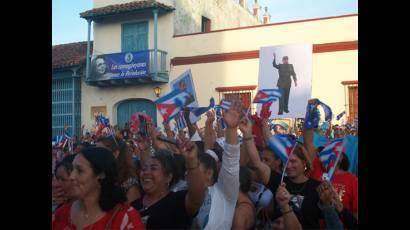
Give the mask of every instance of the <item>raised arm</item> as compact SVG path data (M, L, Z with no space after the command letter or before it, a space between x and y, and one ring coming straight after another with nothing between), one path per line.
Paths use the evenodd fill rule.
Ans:
M276 62L276 55L277 54L273 53L273 62L272 63L274 68L280 69L279 68L279 66Z
M185 206L186 210L189 215L194 216L202 205L205 195L206 187L204 177L199 168L200 163L198 157L197 158L198 150L196 144L187 139L180 143L180 150L185 159L186 168L187 172L186 178L188 186L188 192L185 198Z
M205 228L205 230L218 229L231 229L231 227L235 211L235 207L239 192L239 165L240 153L238 140L237 129L242 114L240 102L235 101L229 110L223 114L224 119L227 124L224 148L224 153L222 157L222 165L219 173L217 182L214 187L214 191L212 195L211 209L210 210L208 223Z
M222 166L219 173L218 178L217 185L221 190L224 194L227 200L236 202L237 197L239 190L239 168L240 150L238 140L237 130L241 115L241 107L240 103L236 101L228 111L223 114L223 118L225 121L227 126L226 130L225 135L224 153L222 157Z
M316 151L317 152L313 142L314 129L312 128L307 129L309 128L304 127L303 131L304 145L308 152L308 157L311 163L314 159L316 155ZM317 100L318 99L311 99L307 102L310 104L315 104ZM305 124L306 126L306 123Z
M205 135L203 139L204 141L204 149L205 151L209 149L213 148L214 144L216 140L216 135L215 131L213 127L213 123L215 119L215 115L213 112L209 111L206 113L207 119L205 123Z
M241 131L243 135L243 141L244 143L250 158L250 161L253 167L255 167L258 175L262 180L265 185L269 182L271 171L271 169L266 164L262 162L260 158L254 142L254 139L252 133L252 125L250 120L246 118L243 118L240 123L239 128Z
M272 134L269 127L268 122L268 118L264 118L263 120L262 118L262 134L266 144L267 140L268 142L268 140L272 135Z

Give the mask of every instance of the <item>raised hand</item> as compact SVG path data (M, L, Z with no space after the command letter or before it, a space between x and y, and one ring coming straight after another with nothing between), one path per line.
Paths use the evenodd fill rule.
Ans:
M243 115L242 110L242 104L238 101L234 101L232 104L232 105L228 111L223 113L223 118L228 128L237 128Z
M275 196L278 203L279 207L283 208L288 206L291 197L289 193L286 188L286 184L282 182L282 183L278 188Z
M207 112L206 113L207 118L206 123L208 125L212 125L215 120L215 112L213 111L209 111Z
M343 211L343 203L342 203L338 193L337 192L333 186L331 187L332 195L332 200L334 204L336 209L339 213Z
M252 124L250 120L245 117L244 117L240 120L239 127L239 128L243 135L245 138L245 136L248 137L252 135Z
M197 163L198 161L198 157L197 159L198 151L196 144L188 139L178 139L177 141L179 150L184 157L186 161L187 166L190 167L190 164L192 167L192 163L196 161Z
M321 203L327 206L331 205L332 203L332 190L330 182L324 181L317 187L317 189Z

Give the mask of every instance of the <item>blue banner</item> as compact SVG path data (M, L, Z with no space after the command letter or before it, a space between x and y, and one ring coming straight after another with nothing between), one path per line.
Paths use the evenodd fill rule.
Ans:
M124 79L146 77L149 73L149 50L136 52L116 53L103 55L99 55L92 59L91 68L90 80L100 81L101 80Z

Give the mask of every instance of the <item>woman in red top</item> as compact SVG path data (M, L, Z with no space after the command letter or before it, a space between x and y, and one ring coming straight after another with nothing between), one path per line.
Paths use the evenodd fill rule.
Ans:
M88 230L93 229L143 229L140 216L136 210L124 203L126 199L124 192L116 184L118 176L118 171L116 161L112 153L108 150L104 148L94 147L83 148L73 161L73 170L69 178L73 181L73 195L78 199L71 204L67 204L58 209L53 216L52 229L84 229Z

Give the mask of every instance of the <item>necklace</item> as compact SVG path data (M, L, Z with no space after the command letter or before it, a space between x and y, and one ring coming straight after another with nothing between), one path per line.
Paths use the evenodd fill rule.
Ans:
M154 201L146 201L148 200L147 196L144 196L142 200L142 205L144 210L146 210L154 204L163 199L169 192L169 191L166 192L161 194L161 195L158 199L154 199Z
M105 213L102 213L98 212L90 217L89 213L87 212L86 214L78 205L78 214L77 216L81 218L76 218L77 220L75 224L70 214L69 220L72 226L73 225L74 225L78 227L78 225L87 226L94 223L97 220Z

